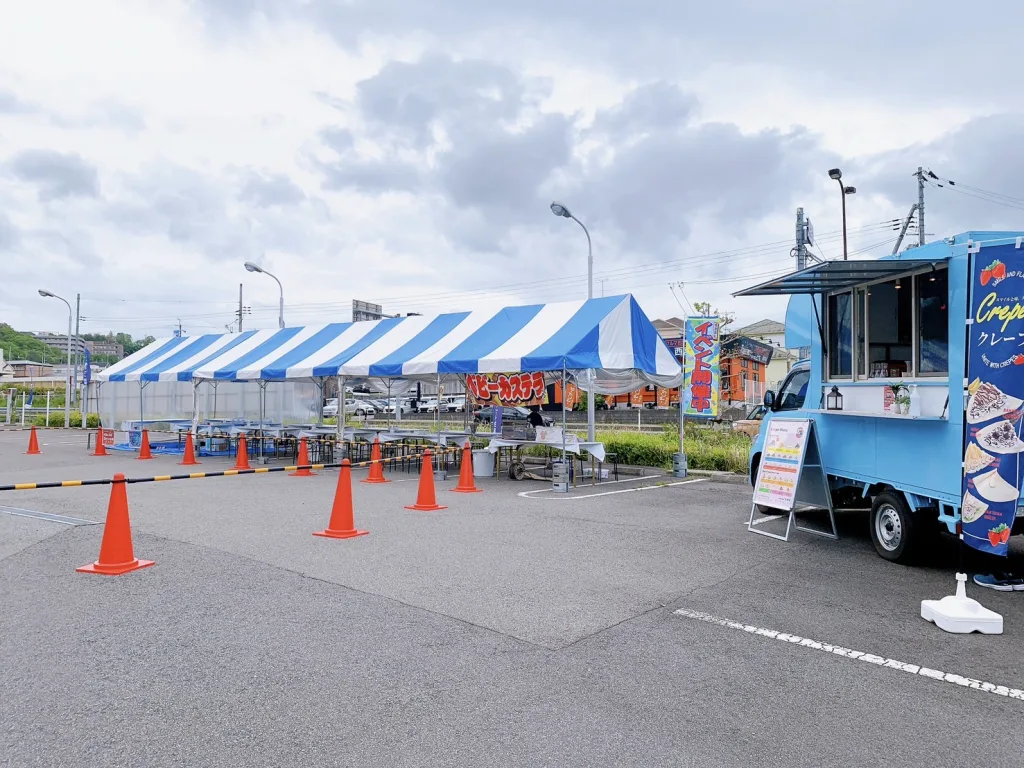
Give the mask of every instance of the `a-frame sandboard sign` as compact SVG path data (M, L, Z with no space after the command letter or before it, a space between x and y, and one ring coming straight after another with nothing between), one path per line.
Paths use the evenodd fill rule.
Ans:
M813 419L772 418L768 425L764 447L754 489L752 506L747 531L788 542L791 528L838 540L831 497ZM799 526L795 521L796 505L827 510L832 532ZM788 520L784 536L757 527L763 523L780 517L788 511ZM759 506L780 511L775 515L770 514L754 522Z

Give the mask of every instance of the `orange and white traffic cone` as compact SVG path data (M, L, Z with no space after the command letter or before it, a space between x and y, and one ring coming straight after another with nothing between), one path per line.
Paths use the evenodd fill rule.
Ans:
M251 469L248 459L248 452L246 438L245 434L243 433L238 436L238 442L236 463L234 467L235 470Z
M28 448L25 455L34 455L41 454L38 441L36 427L32 426L31 428Z
M302 437L300 441L297 461L297 465L301 467L308 467L311 463L309 458L307 441L307 437ZM291 473L291 476L308 477L312 476L316 474L307 468L303 469L301 468Z
M141 435L141 444L139 456L136 458L139 460L144 460L153 459L148 436L148 430L143 429Z
M423 453L422 468L416 504L405 506L406 509L421 511L433 511L442 510L448 508L437 504L435 491L432 458L432 454L429 448Z
M339 473L337 487L328 528L322 531L314 532L313 535L328 538L345 539L368 535L369 532L355 529L352 496L351 471L350 461L346 458L342 461Z
M75 569L78 572L111 575L118 575L154 565L154 561L140 560L134 556L129 517L125 477L119 473L114 476L98 561Z
M200 464L196 458L194 448L193 436L191 431L186 433L186 437L183 461L178 464L186 467Z
M469 440L464 445L460 471L459 482L455 488L449 490L453 492L467 493L482 492L482 489L475 487L472 464L472 454Z
M384 477L382 455L379 437L376 437L371 450L371 463L370 470L367 477L360 482L370 484L378 484L392 482Z
M100 429L97 429L95 451L90 455L95 456L108 456L108 454L103 443L103 431L101 427Z

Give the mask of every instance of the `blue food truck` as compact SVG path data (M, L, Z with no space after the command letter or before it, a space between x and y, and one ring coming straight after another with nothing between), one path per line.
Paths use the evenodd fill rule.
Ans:
M869 509L870 534L878 554L891 561L909 561L936 531L957 532L963 506L981 501L972 497L973 479L964 484L964 468L975 451L992 462L1016 460L1017 484L1012 469L1004 471L1010 491L1001 488L1001 501L1010 501L1010 526L1000 525L994 540L1024 531L1024 503L1020 497L1022 401L981 380L968 378L968 344L973 344L971 356L995 355L978 347L997 343L985 333L972 338L973 314L998 322L995 327L1005 329L1012 320L1021 331L1024 290L1006 308L972 311L972 288L1007 279L1005 263L992 256L1003 252L1024 255L1024 232L985 232L971 231L876 260L827 261L741 291L736 296L791 296L786 318L787 348L810 348L810 356L793 367L777 391L765 393L766 414L750 454L750 484L755 485L768 426L773 418L805 418L813 420L834 509ZM1024 388L1024 332L997 340L1006 354L998 366L1005 389ZM987 416L983 409L995 401L1000 421L979 433L990 442L965 450L965 426L974 437ZM967 403L981 415L965 414ZM964 530L975 514L964 515Z

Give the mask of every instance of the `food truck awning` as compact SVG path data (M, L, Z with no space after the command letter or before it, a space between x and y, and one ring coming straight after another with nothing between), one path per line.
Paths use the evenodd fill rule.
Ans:
M735 293L734 296L763 296L805 294L819 294L848 289L854 286L881 280L943 263L946 259L913 260L907 259L886 259L882 260L855 260L829 261L772 280Z

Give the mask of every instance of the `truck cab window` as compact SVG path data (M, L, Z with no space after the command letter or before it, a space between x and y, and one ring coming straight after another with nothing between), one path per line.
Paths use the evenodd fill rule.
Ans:
M777 411L799 409L803 406L810 377L810 370L803 370L793 373L783 386L779 393Z
M827 308L828 344L827 354L828 360L828 374L830 378L850 378L852 374L853 318L852 293L843 293L829 296Z
M916 276L918 323L919 333L918 370L920 375L948 374L948 335L949 331L948 308L948 269L942 268Z

